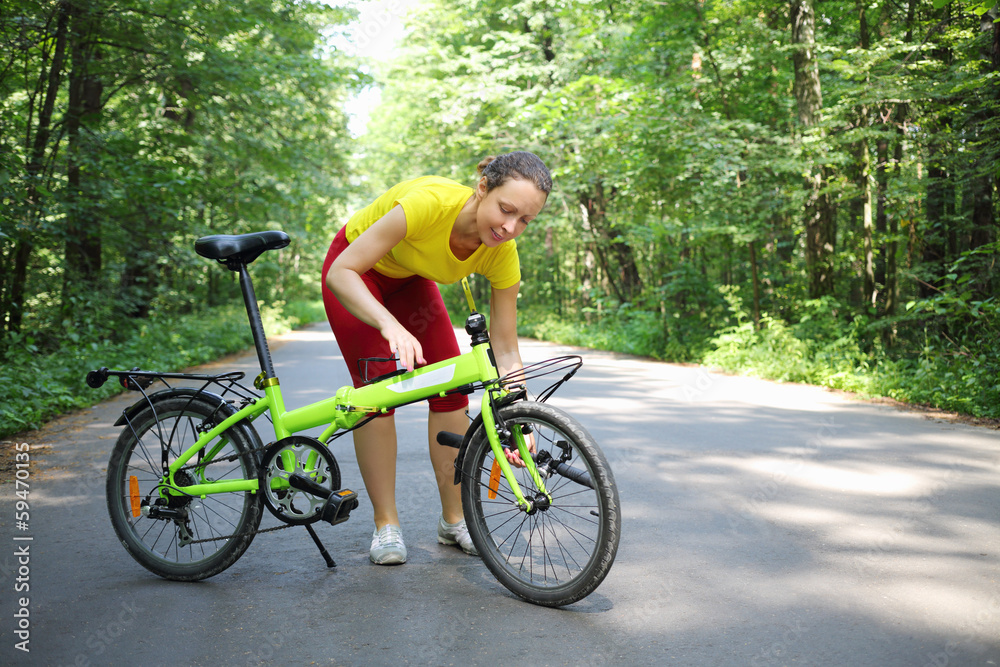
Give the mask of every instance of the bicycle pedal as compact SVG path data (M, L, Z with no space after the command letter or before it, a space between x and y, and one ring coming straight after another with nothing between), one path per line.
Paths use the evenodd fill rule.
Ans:
M324 505L321 517L322 520L334 525L347 521L351 512L359 506L356 493L349 489L342 489L332 493L329 497Z

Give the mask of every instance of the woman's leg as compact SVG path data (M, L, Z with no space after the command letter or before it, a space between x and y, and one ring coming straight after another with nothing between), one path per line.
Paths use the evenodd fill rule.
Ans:
M457 450L440 444L436 440L438 432L443 431L464 435L469 425L466 409L464 408L448 412L440 412L430 411L428 421L430 456L433 465L442 505L442 516L447 523L456 523L464 518L461 500L460 485L455 485L455 470L454 466Z
M388 524L400 525L395 498L397 440L394 417L390 416L377 418L353 432L355 448L360 471L373 508L376 529L380 529Z
M428 420L429 427L430 455L434 468L442 506L442 514L439 520L437 532L437 539L440 544L459 546L464 552L474 556L478 554L465 522L461 498L461 486L455 484L455 472L454 465L456 454L455 449L436 443L437 432L446 431L463 435L469 424L466 408L448 411L431 411Z
M376 528L380 529L389 524L400 525L395 500L395 489L397 442L394 419L391 415L375 419L354 431L354 442L361 474L372 503ZM374 357L387 358L392 356L388 346L377 330L354 317L339 301L325 285L326 274L334 260L348 245L344 231L341 230L330 247L322 272L323 286L322 293L328 318L356 388L362 386L365 381L358 366L358 359ZM381 284L380 276L371 270L361 278L376 299L382 300L386 285ZM396 365L391 363L369 364L368 375L372 377L393 370Z

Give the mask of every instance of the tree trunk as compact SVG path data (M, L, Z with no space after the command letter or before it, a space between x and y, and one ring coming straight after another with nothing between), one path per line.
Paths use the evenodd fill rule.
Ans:
M835 243L835 222L829 195L822 192L827 179L823 166L813 165L805 181L809 194L804 211L806 246L806 259L810 298L816 298L833 293L833 279L831 259ZM792 33L794 76L793 91L796 99L799 124L807 130L817 124L822 106L822 96L817 61L815 55L815 16L812 0L791 0L790 13Z
M926 227L922 236L922 256L925 278L920 285L920 294L924 299L938 292L935 284L941 273L941 267L947 255L947 225L946 220L949 198L953 201L954 195L953 185L947 173L938 161L939 148L933 143L930 148L930 163L928 167L928 182L926 194Z
M13 332L20 331L23 318L23 308L27 276L27 270L32 248L31 243L27 240L22 240L17 243L8 310L8 331Z
M857 183L861 192L859 199L863 249L863 276L862 299L866 307L874 306L876 299L876 285L872 211L872 196L869 146L866 137L857 143ZM866 3L862 0L856 0L855 5L859 22L859 46L866 51L870 48L870 35L866 15ZM858 108L859 127L866 127L870 124L868 106L863 105Z
M817 61L815 55L815 15L812 0L791 0L790 15L792 33L794 76L793 92L797 102L798 118L801 125L807 128L815 125L822 106L822 96Z
M36 221L42 213L42 198L38 186L43 178L47 150L51 134L52 118L62 78L71 5L65 0L59 4L51 63L46 74L45 95L39 113L34 136L27 134L26 143L28 158L26 166L26 195L24 212L25 226L16 239L16 249L14 253L14 266L9 280L5 284L6 288L0 312L0 322L5 322L8 333L20 331L23 320L23 306L26 289L27 269L33 248Z
M994 7L989 13L994 20L992 37L991 54L992 63L994 72L1000 72L1000 24L997 20L999 12L997 7ZM1000 171L996 171L994 182L995 188L1000 193ZM995 98L1000 102L1000 86L995 86Z
M864 261L863 288L863 297L866 307L875 306L876 294L876 283L874 254L872 205L872 196L869 149L866 141L862 141L862 148L863 153L860 160L861 167L863 211L862 216L862 228Z
M962 242L959 254L976 249L992 242L995 223L993 211L993 173L982 173L983 169L980 165L974 165L975 170L963 192L963 200L967 200L966 214L968 215L969 225L967 234L963 234Z
M856 0L855 6L859 17L859 44L862 49L868 50L870 47L870 41L869 30L866 15L866 3L861 0Z
M884 240L888 229L887 218L888 163L889 159L888 155L889 143L887 138L883 137L878 140L876 147L876 167L875 171L876 189L876 203L874 232L879 245L879 250L875 258L875 275L876 289L884 288L886 281L886 273Z
M993 190L995 175L995 165L983 164L984 160L981 156L977 161L976 168L977 173L973 181L971 194L973 201L970 242L970 251L993 242L996 225L993 208ZM1000 64L996 61L1000 55L997 51L998 46L996 42L998 29L993 22L995 10L982 16L981 31L991 32L989 44L980 52L983 60L990 64L995 72L1000 72ZM982 110L977 115L977 123L982 128L981 132L986 133L996 115L989 106L984 104ZM996 96L1000 98L1000 86L994 85L997 90Z
M595 235L594 250L604 271L610 289L619 303L628 303L641 292L642 285L632 249L622 238L610 229L606 214L606 199L603 184L598 182L593 191L581 194L580 201L586 225Z
M899 223L899 215L895 214L889 217L888 242L885 247L885 258L886 274L884 292L885 290L885 315L890 317L895 314L898 302L898 271L897 262ZM903 155L903 141L904 137L903 124L906 114L905 105L901 105L898 111L897 141L894 150L894 162L897 166L902 163ZM886 343L890 345L895 341L887 330L883 337Z
M760 292L757 259L755 245L755 241L749 241L749 247L751 268L753 295L753 316L756 329L760 329Z
M68 113L66 122L68 143L67 181L70 200L65 235L65 249L64 298L73 285L85 287L97 281L101 267L101 245L99 203L94 195L94 183L86 179L97 177L95 170L84 168L85 156L88 146L81 134L81 128L92 123L101 110L103 86L99 78L93 74L93 62L99 58L93 37L96 27L96 19L92 7L75 4L72 11L73 39L71 50L71 71L69 81Z
M896 313L899 294L899 286L897 262L899 226L899 214L891 215L889 221L888 242L884 250L886 271L885 284L885 315L891 317ZM894 164L899 170L903 157L903 143L905 136L905 126L909 110L908 105L904 103L897 106L896 111L896 128L897 138L894 150ZM904 42L913 43L913 29L917 0L909 0L907 6ZM882 337L885 344L889 347L895 345L895 333L893 329L885 328ZM914 229L911 223L910 230Z

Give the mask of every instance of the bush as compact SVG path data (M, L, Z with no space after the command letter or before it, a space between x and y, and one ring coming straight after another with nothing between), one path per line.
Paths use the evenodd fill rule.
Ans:
M692 348L677 336L677 332L670 328L671 322L660 313L622 307L610 312L598 313L591 311L596 320L588 323L565 318L537 309L519 313L519 335L565 344L649 357L654 359L680 362L694 360ZM703 338L707 340L708 329Z
M805 342L796 338L785 323L764 315L759 330L749 321L722 330L712 341L715 349L704 356L702 362L729 372L782 381L799 382L814 382L817 376L809 363L809 348Z
M946 342L944 344L927 343L919 354L884 363L879 367L875 382L879 393L904 402L924 404L981 418L1000 419L1000 362L992 350L975 349Z

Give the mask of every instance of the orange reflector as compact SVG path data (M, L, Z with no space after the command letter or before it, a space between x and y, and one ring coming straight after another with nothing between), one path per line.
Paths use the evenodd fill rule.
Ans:
M129 485L129 493L131 504L132 517L140 517L139 483L136 476L130 476Z
M501 469L498 460L494 459L491 470L488 494L488 499L492 500L496 498L499 486L499 482L501 475Z

